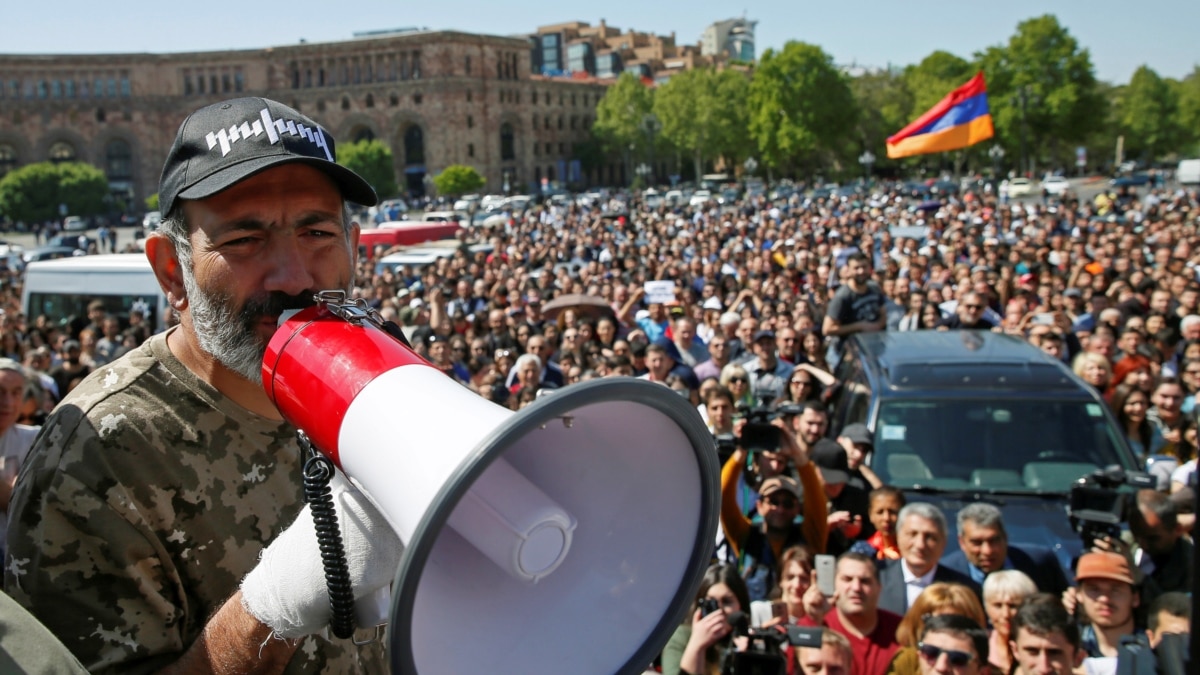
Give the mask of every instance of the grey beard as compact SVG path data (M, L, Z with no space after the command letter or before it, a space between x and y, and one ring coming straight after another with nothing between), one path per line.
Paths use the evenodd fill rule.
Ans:
M180 264L193 328L202 349L227 368L258 385L262 384L261 368L266 346L256 334L254 326L247 325L245 317L239 315L231 306L234 301L226 294L209 294L200 289L190 265Z

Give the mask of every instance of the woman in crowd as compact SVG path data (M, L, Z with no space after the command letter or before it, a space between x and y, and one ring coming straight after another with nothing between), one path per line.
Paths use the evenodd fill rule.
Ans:
M970 588L957 583L935 582L924 589L905 614L896 631L896 640L901 646L889 665L888 675L917 675L921 672L917 644L924 629L925 623L929 617L950 614L964 616L974 621L980 626L986 626L985 614L978 598Z
M1162 437L1146 415L1150 405L1149 398L1143 390L1136 386L1124 384L1116 387L1109 401L1110 407L1135 456L1142 462L1163 444Z
M819 626L830 607L828 601L820 591L816 583L812 552L805 545L795 545L784 550L781 555L778 572L779 584L771 593L768 600L753 601L750 606L751 624L755 626L793 625L806 617Z
M801 342L801 346L805 356L808 361L813 367L826 372L830 372L831 370L826 358L827 347L826 342L821 336L814 331L810 331L804 335Z
M1112 367L1108 359L1102 355L1091 352L1082 352L1074 359L1072 367L1074 373L1101 394L1105 393L1112 378Z
M732 613L746 611L750 605L748 590L734 565L713 565L705 573L694 601L682 624L678 627L662 652L662 674L667 675L716 675L720 673L722 654L730 644L734 627L726 619Z
M755 402L747 371L740 365L731 363L726 365L722 370L720 376L720 383L730 389L735 399L735 406L753 406Z
M984 581L982 593L985 611L992 627L989 637L989 662L1003 673L1010 672L1013 664L1009 643L1011 637L1011 621L1025 598L1038 592L1035 583L1025 574L1017 570L999 570L989 574Z
M828 372L820 369L808 363L801 363L794 368L782 397L779 403L799 403L820 400L824 390L836 381Z
M1112 375L1106 397L1110 399L1117 386L1124 384L1135 387L1149 395L1153 389L1154 383L1153 369L1149 359L1139 354L1125 356L1115 363L1112 369Z

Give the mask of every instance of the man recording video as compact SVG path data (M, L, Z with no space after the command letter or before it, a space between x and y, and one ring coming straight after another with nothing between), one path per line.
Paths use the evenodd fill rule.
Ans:
M181 324L99 370L70 393L49 418L17 486L11 513L6 590L54 633L91 672L264 672L385 672L383 645L322 638L331 612L310 513L302 509L302 458L292 426L283 422L260 384L262 356L284 310L309 305L318 289L351 289L360 226L348 219L347 203L376 204L376 194L362 178L335 163L334 140L321 126L287 106L261 98L243 98L203 107L184 120L164 166L159 195L164 220L146 244L147 258ZM335 485L354 593L368 594L391 583L401 548L390 528L362 495L344 482Z
M777 562L784 547L805 542L814 552L823 553L827 534L827 510L820 475L782 420L777 419L771 423L778 430L781 455L792 461L800 478L800 483L786 474L769 477L759 485L755 506L763 521L755 526L743 512L737 500L739 480L746 465L748 453L743 436L745 425L735 428L736 449L722 468L722 489L721 522L726 538L739 563L739 571L746 580L751 601L764 599L777 582ZM795 522L796 516L804 515L802 525Z

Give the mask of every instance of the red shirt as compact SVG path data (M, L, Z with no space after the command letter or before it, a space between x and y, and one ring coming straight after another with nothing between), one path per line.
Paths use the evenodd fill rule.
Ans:
M872 633L860 639L846 629L840 619L837 610L833 609L826 614L824 625L846 637L850 643L853 653L852 672L856 675L885 675L893 657L900 647L895 637L897 629L901 621L900 616L882 609L878 610L877 625ZM808 616L797 622L803 626L817 626Z

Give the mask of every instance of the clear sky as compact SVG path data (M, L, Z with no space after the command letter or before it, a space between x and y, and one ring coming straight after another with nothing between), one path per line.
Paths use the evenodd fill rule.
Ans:
M1099 79L1124 84L1140 65L1147 64L1163 76L1183 78L1200 62L1200 40L1195 39L1200 20L1200 0L1023 0L935 2L924 0L881 1L744 0L740 3L695 0L667 2L636 0L560 4L525 0L488 1L436 0L403 3L397 0L283 1L210 0L195 2L133 0L99 3L89 0L0 0L0 53L89 53L170 52L254 48L295 43L303 38L310 42L347 40L357 31L416 26L505 35L533 32L537 26L575 20L596 24L602 18L613 26L665 34L675 31L678 42L696 44L706 24L743 14L758 21L756 40L759 54L793 39L814 43L831 53L838 64L874 67L912 64L939 48L966 58L989 45L1005 43L1021 20L1052 12L1090 54Z

